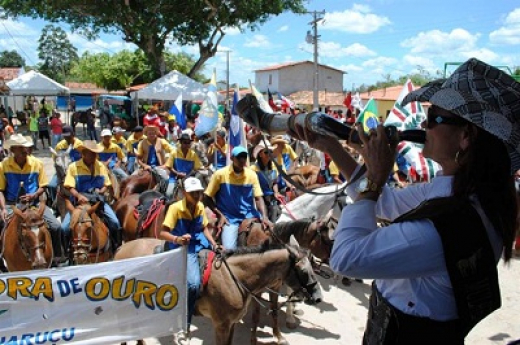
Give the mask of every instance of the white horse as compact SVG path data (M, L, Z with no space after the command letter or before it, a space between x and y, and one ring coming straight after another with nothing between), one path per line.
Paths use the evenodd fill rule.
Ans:
M346 182L340 185L330 185L312 190L318 193L328 193L319 195L306 193L298 197L285 205L282 206L282 213L276 223L283 222L287 222L304 218L310 218L321 219L332 216L336 225L344 206L352 203L352 199L346 195L344 187ZM287 303L286 314L286 326L291 329L295 328L297 324L294 315L294 303ZM294 237L291 237L291 244L298 245ZM291 291L286 291L287 295L290 295ZM329 230L332 232L336 226Z

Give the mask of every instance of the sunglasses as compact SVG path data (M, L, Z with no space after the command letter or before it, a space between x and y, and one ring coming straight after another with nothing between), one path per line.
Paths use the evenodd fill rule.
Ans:
M263 150L262 152L267 155L273 152L272 150Z
M442 124L454 126L463 126L469 123L464 119L458 116L450 117L440 115L430 112L428 112L426 128L431 129L435 127L440 124Z

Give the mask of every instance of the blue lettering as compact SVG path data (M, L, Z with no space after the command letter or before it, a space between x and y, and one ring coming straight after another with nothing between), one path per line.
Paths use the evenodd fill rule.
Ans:
M71 280L70 279L70 284L72 287L72 291L76 294L82 291L82 288L79 287L79 278L75 278Z
M67 280L58 280L57 283L58 288L60 292L61 297L65 297L71 294L71 290Z
M34 336L34 335L30 333L28 334L23 334L21 340L21 344L24 345L24 344L29 345L33 345L32 341L31 340Z
M66 341L70 341L74 338L75 328L73 327L71 328L70 328L68 336L66 334L67 329L63 329L62 334L62 339Z
M50 332L43 332L45 333L39 332L37 332L35 338L35 344L39 345L43 344L47 341L48 333Z
M58 342L59 340L59 338L54 339L54 334L58 333L61 331L59 330L55 330L51 331L49 336L48 339L50 341L54 343Z
M5 343L6 345L17 344L18 344L18 340L17 336L11 336L11 337L7 343Z

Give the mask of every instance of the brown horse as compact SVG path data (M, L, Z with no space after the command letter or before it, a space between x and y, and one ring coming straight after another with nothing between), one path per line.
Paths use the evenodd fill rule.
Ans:
M311 219L306 219L289 222L277 223L272 230L264 230L263 225L252 220L246 220L240 227L244 227L247 237L245 245L250 246L256 246L269 239L272 243L285 244L289 244L292 235L301 247L309 249L313 255L317 257L324 262L328 262L331 252L333 243L329 234L329 216L323 219L315 221ZM278 294L274 292L270 292L270 312L272 320L273 335L276 337L278 344L286 344L287 342L281 333L278 324ZM251 344L256 344L256 332L260 317L260 303L253 303ZM288 303L287 314L287 326L294 329L296 325L293 315L292 303ZM273 290L274 286L269 289Z
M23 271L35 269L42 269L49 268L52 263L53 255L52 242L51 237L43 218L43 214L45 210L45 202L41 201L38 209L30 208L23 210L13 207L13 216L8 222L2 237L2 255L5 260L8 271Z
M69 200L66 200L67 208L71 214L70 228L71 234L71 250L69 250L70 261L75 265L79 265L102 262L108 261L111 257L109 234L109 230L102 220L97 216L96 212L101 203L99 202L93 205L80 205L75 208Z
M317 281L305 252L291 246L273 247L266 241L260 246L252 248L241 248L234 251L226 252L222 258L214 261L210 278L195 306L196 315L201 315L211 319L215 330L215 345L229 345L233 344L234 325L242 319L252 298L257 298L268 287L275 286L284 282L290 286L295 292L293 296L306 298L312 304L321 302L321 293L317 287ZM123 245L115 255L115 260L144 256L152 254L155 248L164 245L163 241L152 239L140 239Z
M137 173L132 175L125 179L121 182L119 190L120 198L122 199L132 194L139 194L145 191L153 189L156 185L159 180L155 178L150 171L140 169Z

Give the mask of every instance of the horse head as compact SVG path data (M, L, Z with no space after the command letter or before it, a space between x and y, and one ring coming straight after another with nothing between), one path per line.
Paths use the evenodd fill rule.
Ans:
M51 153L55 156L54 164L58 180L58 184L60 184L64 181L66 174L67 169L71 162L70 155L69 156L71 149L72 151L72 145L70 145L67 150L61 152L57 152L52 148L50 148Z
M321 302L322 298L321 288L319 284L309 259L309 251L289 245L285 245L285 247L288 251L292 262L291 271L285 282L293 291L293 292L289 299L293 297L304 299L305 303L310 304L316 304Z
M307 230L306 238L311 239L307 245L301 244L309 249L312 254L324 262L327 263L330 257L332 249L334 243L332 238L333 232L337 224L337 220L332 215L332 210L330 210L325 217L311 222Z
M96 212L101 203L99 201L93 205L81 205L75 208L67 198L66 202L67 208L71 214L71 220L70 224L72 244L73 261L75 265L80 265L89 263L89 253L94 249L98 249L100 240L97 235L98 233L95 228L96 225L91 215Z
M34 208L28 208L24 210L13 207L14 216L18 219L10 224L16 227L16 231L20 248L27 261L31 262L31 269L44 269L50 267L52 260L52 239L43 218L43 214L45 210L45 202L41 201L38 209Z

